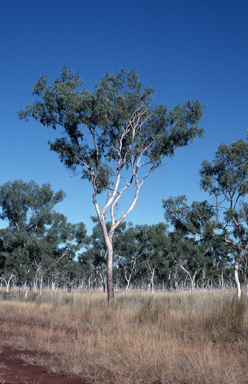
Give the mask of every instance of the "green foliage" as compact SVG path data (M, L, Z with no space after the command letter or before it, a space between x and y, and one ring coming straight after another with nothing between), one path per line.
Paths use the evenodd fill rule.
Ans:
M113 265L113 235L117 228L125 219L128 214L133 208L139 196L139 191L145 180L154 170L160 166L164 157L172 157L176 148L182 147L193 141L197 136L202 137L203 129L199 127L199 121L203 115L203 105L198 101L191 100L182 105L177 105L169 112L165 105L154 106L152 102L154 91L151 87L142 88L136 68L131 71L121 69L118 74L107 72L96 84L92 93L82 87L83 82L76 73L64 67L61 72L61 77L51 82L44 76L38 79L32 93L39 98L33 105L26 105L26 110L19 110L19 118L27 120L31 117L39 121L45 126L51 126L54 130L61 126L63 130L63 137L58 138L53 142L49 142L50 149L58 154L61 162L68 168L81 175L82 179L87 179L93 187L93 200L104 236L104 240L108 256L107 267L108 301L114 303L114 292L112 271ZM115 219L116 206L121 196L134 181L136 191L134 198L130 206L119 219ZM106 201L101 212L98 205L97 195L107 191ZM120 182L123 169L129 170L129 175L124 184ZM111 217L111 227L107 230L106 219L106 214L109 210ZM139 174L141 167L145 170L140 181Z
M0 189L0 201L2 209L0 216L3 220L7 219L11 228L14 228L18 230L23 229L31 233L38 230L41 235L45 230L45 224L49 224L52 218L52 214L51 211L54 205L62 201L66 195L61 191L54 193L51 189L50 184L43 184L42 189L34 182L26 183L20 180L9 182L2 185Z
M97 83L92 93L82 88L83 82L76 73L63 67L61 73L61 78L52 83L44 76L39 79L34 87L33 94L39 97L41 101L36 101L33 106L27 105L25 111L19 110L19 118L27 120L30 116L40 121L44 126L52 126L53 130L60 126L64 127L65 137L57 138L54 143L50 142L50 148L59 154L61 162L75 171L77 166L81 166L82 177L91 181L95 190L100 193L111 186L111 179L115 174L114 170L115 166L120 170L124 165L128 168L137 162L140 156L145 156L147 165L159 166L164 156L173 156L175 148L185 146L198 135L202 136L203 130L198 127L198 122L203 114L203 105L198 101L189 101L183 105L177 105L169 113L164 105L153 106L151 102L153 98L154 90L148 87L143 90L136 70L130 71L123 69L117 75L108 71ZM90 134L92 141L88 140Z
M224 277L224 270L230 265L231 259L230 255L234 252L232 244L228 243L224 243L224 237L220 234L218 240L216 240L215 233L217 225L214 208L207 201L199 202L193 202L189 207L185 194L174 198L163 200L163 207L165 210L165 218L174 228L174 232L170 233L169 251L171 260L183 270L190 278L193 285L196 279L200 280L200 271L202 274L201 286L204 287L204 280L207 276L218 277L218 269Z
M185 195L181 195L177 197L171 197L167 200L163 199L162 206L165 210L164 216L166 221L170 223L176 230L184 234L190 234L197 235L205 239L213 237L213 230L215 226L213 220L214 210L212 206L206 201L200 202L194 201L189 207L187 204L187 199Z
M203 190L214 196L215 200L213 204L213 209L216 216L216 236L227 242L231 243L237 248L237 260L244 253L248 242L248 205L247 201L248 191L248 143L240 139L232 143L229 146L223 143L219 145L213 162L203 161L201 171L200 169L201 180L200 184Z
M9 226L0 230L1 269L0 273L14 273L19 282L27 282L29 283L37 271L42 275L42 271L46 270L58 260L66 255L70 258L74 258L77 251L86 239L86 232L85 225L81 223L74 225L68 223L65 216L53 210L54 206L59 202L63 200L65 196L64 192L60 191L56 193L52 190L50 184L43 184L41 188L33 181L26 183L21 180L11 182L7 182L0 187L0 205L2 209L0 216L3 220L8 220Z
M200 171L201 178L201 182L200 184L203 190L206 191L212 195L217 196L224 195L233 205L235 202L234 197L244 197L248 191L248 144L241 139L240 139L232 143L229 146L223 143L218 146L218 150L213 161L209 162L205 160L202 163L202 167Z

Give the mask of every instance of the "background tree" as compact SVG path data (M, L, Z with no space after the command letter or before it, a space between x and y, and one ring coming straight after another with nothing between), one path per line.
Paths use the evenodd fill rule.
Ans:
M170 241L168 249L170 254L173 258L174 262L186 275L190 281L190 289L193 293L196 283L196 279L200 277L200 272L202 272L206 266L209 260L209 255L210 251L209 247L200 241L197 241L193 238L183 234L179 232L172 232L170 235Z
M0 280L4 282L6 287L6 291L8 292L9 290L11 281L15 278L15 269L16 263L15 256L12 254L14 246L14 237L11 228L6 228L8 229L4 229L0 230Z
M139 234L138 232L140 246L142 251L142 256L145 262L142 267L147 276L148 286L151 290L152 293L154 288L154 283L157 277L158 271L164 269L165 263L168 256L167 251L167 242L168 244L167 230L168 226L163 223L157 223L159 224L147 225L139 226Z
M64 215L57 213L53 209L56 204L63 200L65 196L64 192L60 191L56 193L52 190L50 184L43 184L41 188L33 181L26 183L21 180L11 182L7 182L0 187L0 205L2 209L0 216L3 220L7 220L10 225L6 228L0 230L0 238L1 254L4 259L4 264L3 269L16 276L20 284L23 282L26 288L31 282L35 278L39 280L40 290L42 286L42 280L45 272L65 256L69 252L75 256L75 252L83 245L86 237L86 230L83 222L76 225L68 224Z
M194 288L196 276L201 272L202 277L201 286L204 287L204 282L211 270L213 276L216 275L217 270L221 271L222 283L224 270L230 261L229 255L232 250L228 244L221 243L215 240L215 230L216 226L215 217L215 212L211 204L206 201L200 202L194 201L189 207L185 194L180 196L163 200L163 206L165 210L165 218L167 222L174 227L174 231L170 235L170 243L172 251L172 255L174 254L175 261L188 275L191 281L191 287ZM187 251L180 250L180 247L186 247ZM222 237L219 233L219 239ZM177 257L182 254L179 259Z
M129 290L130 284L133 280L140 266L146 262L148 255L146 250L143 245L144 245L141 240L141 236L142 226L138 225L137 224L134 228L131 222L128 226L115 237L114 246L116 263L117 263L125 282L125 292L127 293Z
M214 234L215 238L228 244L236 249L234 272L234 276L237 289L237 295L239 300L241 296L241 290L239 276L239 270L242 262L245 263L247 256L248 232L248 205L247 201L248 195L248 143L241 139L228 145L223 143L219 145L213 161L210 162L203 160L200 172L201 176L201 180L200 184L203 190L207 192L213 197L212 208L214 210L215 220L213 223L215 225Z
M81 87L83 83L77 74L65 68L61 71L61 78L52 83L44 76L40 78L35 85L33 94L40 99L32 105L27 105L25 111L19 110L19 118L27 120L30 116L40 121L44 126L51 126L54 130L59 126L63 127L64 137L56 139L54 143L50 142L50 148L59 154L61 162L90 182L93 189L93 201L102 229L107 251L107 278L108 300L110 304L114 301L113 270L113 236L116 229L125 219L136 203L139 196L139 191L145 180L152 172L160 166L164 157L173 155L176 148L185 146L196 137L203 135L203 130L198 127L198 123L203 115L203 105L198 101L189 101L183 105L177 105L169 112L164 105L154 106L152 102L154 90L147 86L143 91L136 69L130 72L123 69L116 75L108 71L97 83L92 93ZM116 209L120 198L133 182L135 186L135 192L133 200L130 205L120 217L116 218ZM98 195L106 191L106 201L101 209L98 203ZM108 231L106 224L106 213L110 211L111 221L111 226ZM140 169L144 169L140 177Z

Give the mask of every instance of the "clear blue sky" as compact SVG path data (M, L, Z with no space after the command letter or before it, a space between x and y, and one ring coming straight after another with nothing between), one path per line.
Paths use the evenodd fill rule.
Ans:
M242 0L50 0L1 0L0 10L1 78L0 129L0 183L21 179L28 182L32 179L39 184L49 182L55 191L62 189L67 193L66 199L57 206L57 210L65 214L72 223L82 221L87 225L89 235L92 227L90 216L95 215L91 187L87 182L71 175L60 162L56 154L50 151L47 142L55 137L55 132L34 121L27 123L18 120L16 111L35 101L31 90L39 76L46 75L53 81L58 77L62 66L76 70L85 82L85 87L92 90L97 80L108 70L116 72L122 67L129 69L137 67L142 84L152 86L156 91L155 104L165 103L170 108L189 99L198 99L207 106L201 124L205 129L205 137L182 149L178 149L173 160L166 160L163 167L154 172L143 185L138 203L127 219L135 224L156 223L163 221L162 198L186 194L190 202L209 198L199 188L199 170L202 159L212 160L220 142L228 144L240 138L246 139L248 127L248 0ZM129 197L120 199L120 214L127 206Z

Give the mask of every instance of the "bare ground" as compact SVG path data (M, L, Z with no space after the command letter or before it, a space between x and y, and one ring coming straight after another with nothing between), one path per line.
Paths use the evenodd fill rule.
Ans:
M86 379L74 377L67 377L49 372L50 368L48 365L41 366L37 364L38 357L49 357L48 354L22 349L18 349L6 344L10 344L13 337L11 333L0 332L0 384L90 384ZM5 320L4 319L0 319L1 323ZM33 364L28 364L27 361L27 360ZM15 326L18 324L15 321ZM34 327L33 323L31 327Z
M35 365L35 361L37 357L37 353L34 351L18 350L11 347L5 346L1 348L0 359L0 383L3 384L86 384L90 383L80 378L72 378L54 374L48 373L49 367L47 366L41 366ZM34 365L28 364L23 360L23 356L28 357L34 360Z

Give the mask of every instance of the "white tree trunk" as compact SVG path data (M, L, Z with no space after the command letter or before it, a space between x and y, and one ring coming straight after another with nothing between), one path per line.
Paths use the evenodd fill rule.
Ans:
M39 295L43 294L42 293L43 280L43 276L41 276L39 280Z
M235 262L234 271L234 277L237 289L237 295L238 301L240 300L241 296L241 288L239 279L239 275L238 271L239 267L239 260L238 258Z

